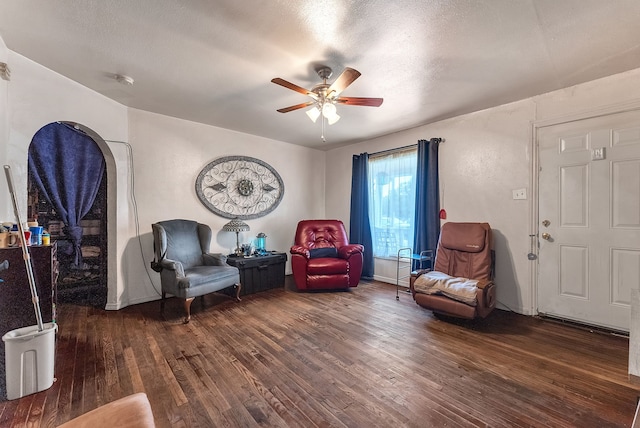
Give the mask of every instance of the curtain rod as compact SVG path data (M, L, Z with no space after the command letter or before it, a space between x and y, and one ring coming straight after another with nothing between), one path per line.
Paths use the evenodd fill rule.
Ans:
M372 156L376 156L391 152L397 151L401 151L407 149L417 146L417 142L416 144L413 144L405 146L389 149L372 153L369 154L370 158ZM446 142L444 138L431 138L430 141L434 141L440 143Z

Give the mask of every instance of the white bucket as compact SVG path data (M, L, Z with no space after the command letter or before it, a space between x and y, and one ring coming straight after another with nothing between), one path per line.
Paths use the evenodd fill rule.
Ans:
M58 328L56 323L45 323L42 331L38 331L38 326L30 326L12 330L3 335L2 339L5 343L5 363L7 396L9 400L20 398L27 395L45 390L52 386L54 378L55 348L55 334Z

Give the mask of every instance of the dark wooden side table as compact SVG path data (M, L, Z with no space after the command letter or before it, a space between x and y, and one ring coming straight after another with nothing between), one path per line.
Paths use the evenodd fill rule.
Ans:
M242 286L240 295L252 294L258 292L270 289L284 287L285 273L285 263L287 260L287 253L273 252L267 255L244 257L228 256L227 260L227 264L237 267L240 273L240 278Z

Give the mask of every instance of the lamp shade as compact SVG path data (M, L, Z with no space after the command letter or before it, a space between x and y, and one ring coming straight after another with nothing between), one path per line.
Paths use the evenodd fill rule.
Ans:
M319 111L318 107L315 106L310 109L306 111L306 113L311 120L315 123L320 115L320 111Z
M325 102L323 105L322 110L323 115L327 118L328 118L336 114L336 109L335 105L329 102Z
M325 103L322 108L322 114L326 119L327 117L328 124L331 125L337 122L340 118L341 117L337 114L337 110L335 105L331 103Z
M222 229L223 231L234 232L240 232L249 231L250 229L249 225L240 220L236 218L229 222L224 225Z

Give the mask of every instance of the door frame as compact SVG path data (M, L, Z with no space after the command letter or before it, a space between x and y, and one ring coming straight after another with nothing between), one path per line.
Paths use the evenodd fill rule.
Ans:
M531 252L536 256L534 268L530 269L531 275L531 293L530 298L531 304L530 313L534 315L539 315L538 305L539 257L539 250L540 246L539 235L540 231L539 212L539 178L540 174L539 155L538 133L539 129L567 123L585 120L627 112L640 110L640 100L635 101L604 106L599 108L546 119L532 121L530 148L532 153L531 160L530 183L532 197L530 218L532 222L529 227L529 233Z

